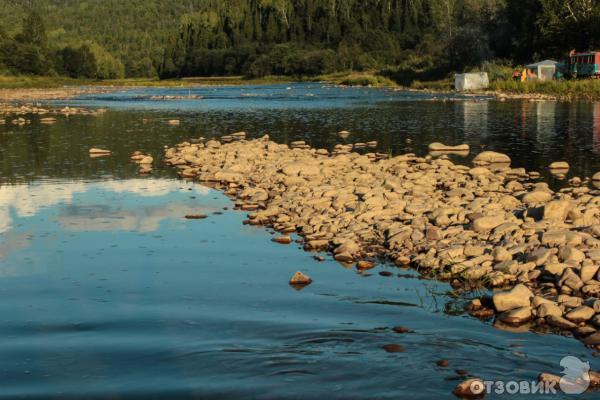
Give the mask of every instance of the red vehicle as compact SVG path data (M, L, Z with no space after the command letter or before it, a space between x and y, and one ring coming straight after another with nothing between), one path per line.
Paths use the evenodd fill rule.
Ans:
M594 51L579 53L574 52L576 51L571 51L566 67L566 72L571 76L575 78L600 78L600 51Z

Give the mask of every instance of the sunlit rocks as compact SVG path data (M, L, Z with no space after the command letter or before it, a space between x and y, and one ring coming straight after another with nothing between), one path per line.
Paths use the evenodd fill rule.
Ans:
M167 120L167 124L172 126L176 126L180 125L180 120L178 119L170 119L172 120Z
M501 164L510 165L511 161L510 157L507 155L502 153L491 151L485 151L480 153L474 158L473 163L477 166L484 166L496 164Z
M247 225L268 227L275 231L274 242L292 243L291 235L297 235L297 242L307 251L316 252L327 251L345 267L364 271L373 266L372 261L383 256L401 268L414 267L424 274L449 281L454 289L476 287L499 288L491 298L468 310L473 317L488 319L495 316L495 326L512 331L523 331L541 326L555 330L579 328L578 339L591 334L600 308L589 302L600 295L600 199L588 191L587 182L583 179L576 188L570 187L553 192L545 182L532 182L526 170L509 168L510 159L501 153L485 152L480 154L475 167L456 164L447 157L420 157L414 154L361 154L355 149L369 143L335 145L332 152L312 148L302 140L286 145L273 142L268 137L252 140L233 140L233 135L227 135L231 141L226 144L216 140L185 142L165 149L163 161L176 168L181 177L200 181L218 187L235 202L236 209L248 211ZM565 316L580 306L592 308L596 314L583 322L574 323ZM583 317L577 313L570 318L578 321L589 317L590 311L585 308ZM140 152L135 157L147 156Z
M594 309L590 307L584 306L580 306L573 309L565 314L565 318L572 322L578 323L587 321L594 317L595 313Z
M537 205L546 203L552 199L552 195L549 191L541 190L535 190L524 195L522 199L523 203L527 204L529 206Z
M472 224L473 230L476 232L484 232L489 231L499 226L504 223L504 217L500 215L494 216L486 216L475 219Z
M522 284L519 284L509 291L502 292L498 292L493 295L493 303L496 310L500 312L508 311L522 307L530 307L533 294L530 289Z
M303 274L302 272L298 271L292 277L289 282L290 285L299 286L304 286L308 285L312 283L312 279L307 275Z
M544 206L543 217L546 220L557 222L562 222L566 219L569 212L573 206L572 202L568 200L556 200L548 203Z

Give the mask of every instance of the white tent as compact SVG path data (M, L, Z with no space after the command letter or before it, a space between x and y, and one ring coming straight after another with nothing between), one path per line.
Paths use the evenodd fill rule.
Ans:
M527 70L532 70L536 75L538 79L543 81L546 80L553 80L556 72L558 62L553 60L545 60L539 62L527 65L526 66Z
M455 74L455 90L460 91L477 90L489 88L489 80L487 72L481 72L479 73L475 73Z

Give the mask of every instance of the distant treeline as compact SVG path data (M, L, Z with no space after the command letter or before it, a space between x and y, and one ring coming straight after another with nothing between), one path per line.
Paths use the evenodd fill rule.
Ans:
M23 20L21 32L11 37L4 31L0 29L0 72L4 69L14 74L49 75L61 75L75 78L112 79L124 77L124 65L96 43L91 41L85 41L76 47L68 46L60 48L49 42L43 20L37 12L33 11Z
M27 34L30 17L26 19L21 33L0 34L2 49L0 67L19 72L20 57L36 59L35 52L40 52L42 70L34 70L32 62L22 72L37 74L52 71L73 76L118 76L123 73L127 76L159 76L163 78L190 76L233 75L262 76L269 75L316 75L330 72L356 70L382 70L398 80L439 78L453 71L479 67L489 62L509 64L522 63L544 58L564 58L570 49L584 50L600 47L600 1L594 0L180 0L176 1L156 0L0 0L8 12L0 16L0 25L14 26L16 19L32 6L43 16L48 28L47 43L35 43Z

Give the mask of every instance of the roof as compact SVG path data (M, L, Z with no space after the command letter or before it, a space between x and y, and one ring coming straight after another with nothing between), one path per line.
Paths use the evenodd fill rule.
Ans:
M526 68L532 69L535 68L542 66L555 66L560 63L559 62L552 60L545 60L535 63L526 65Z

